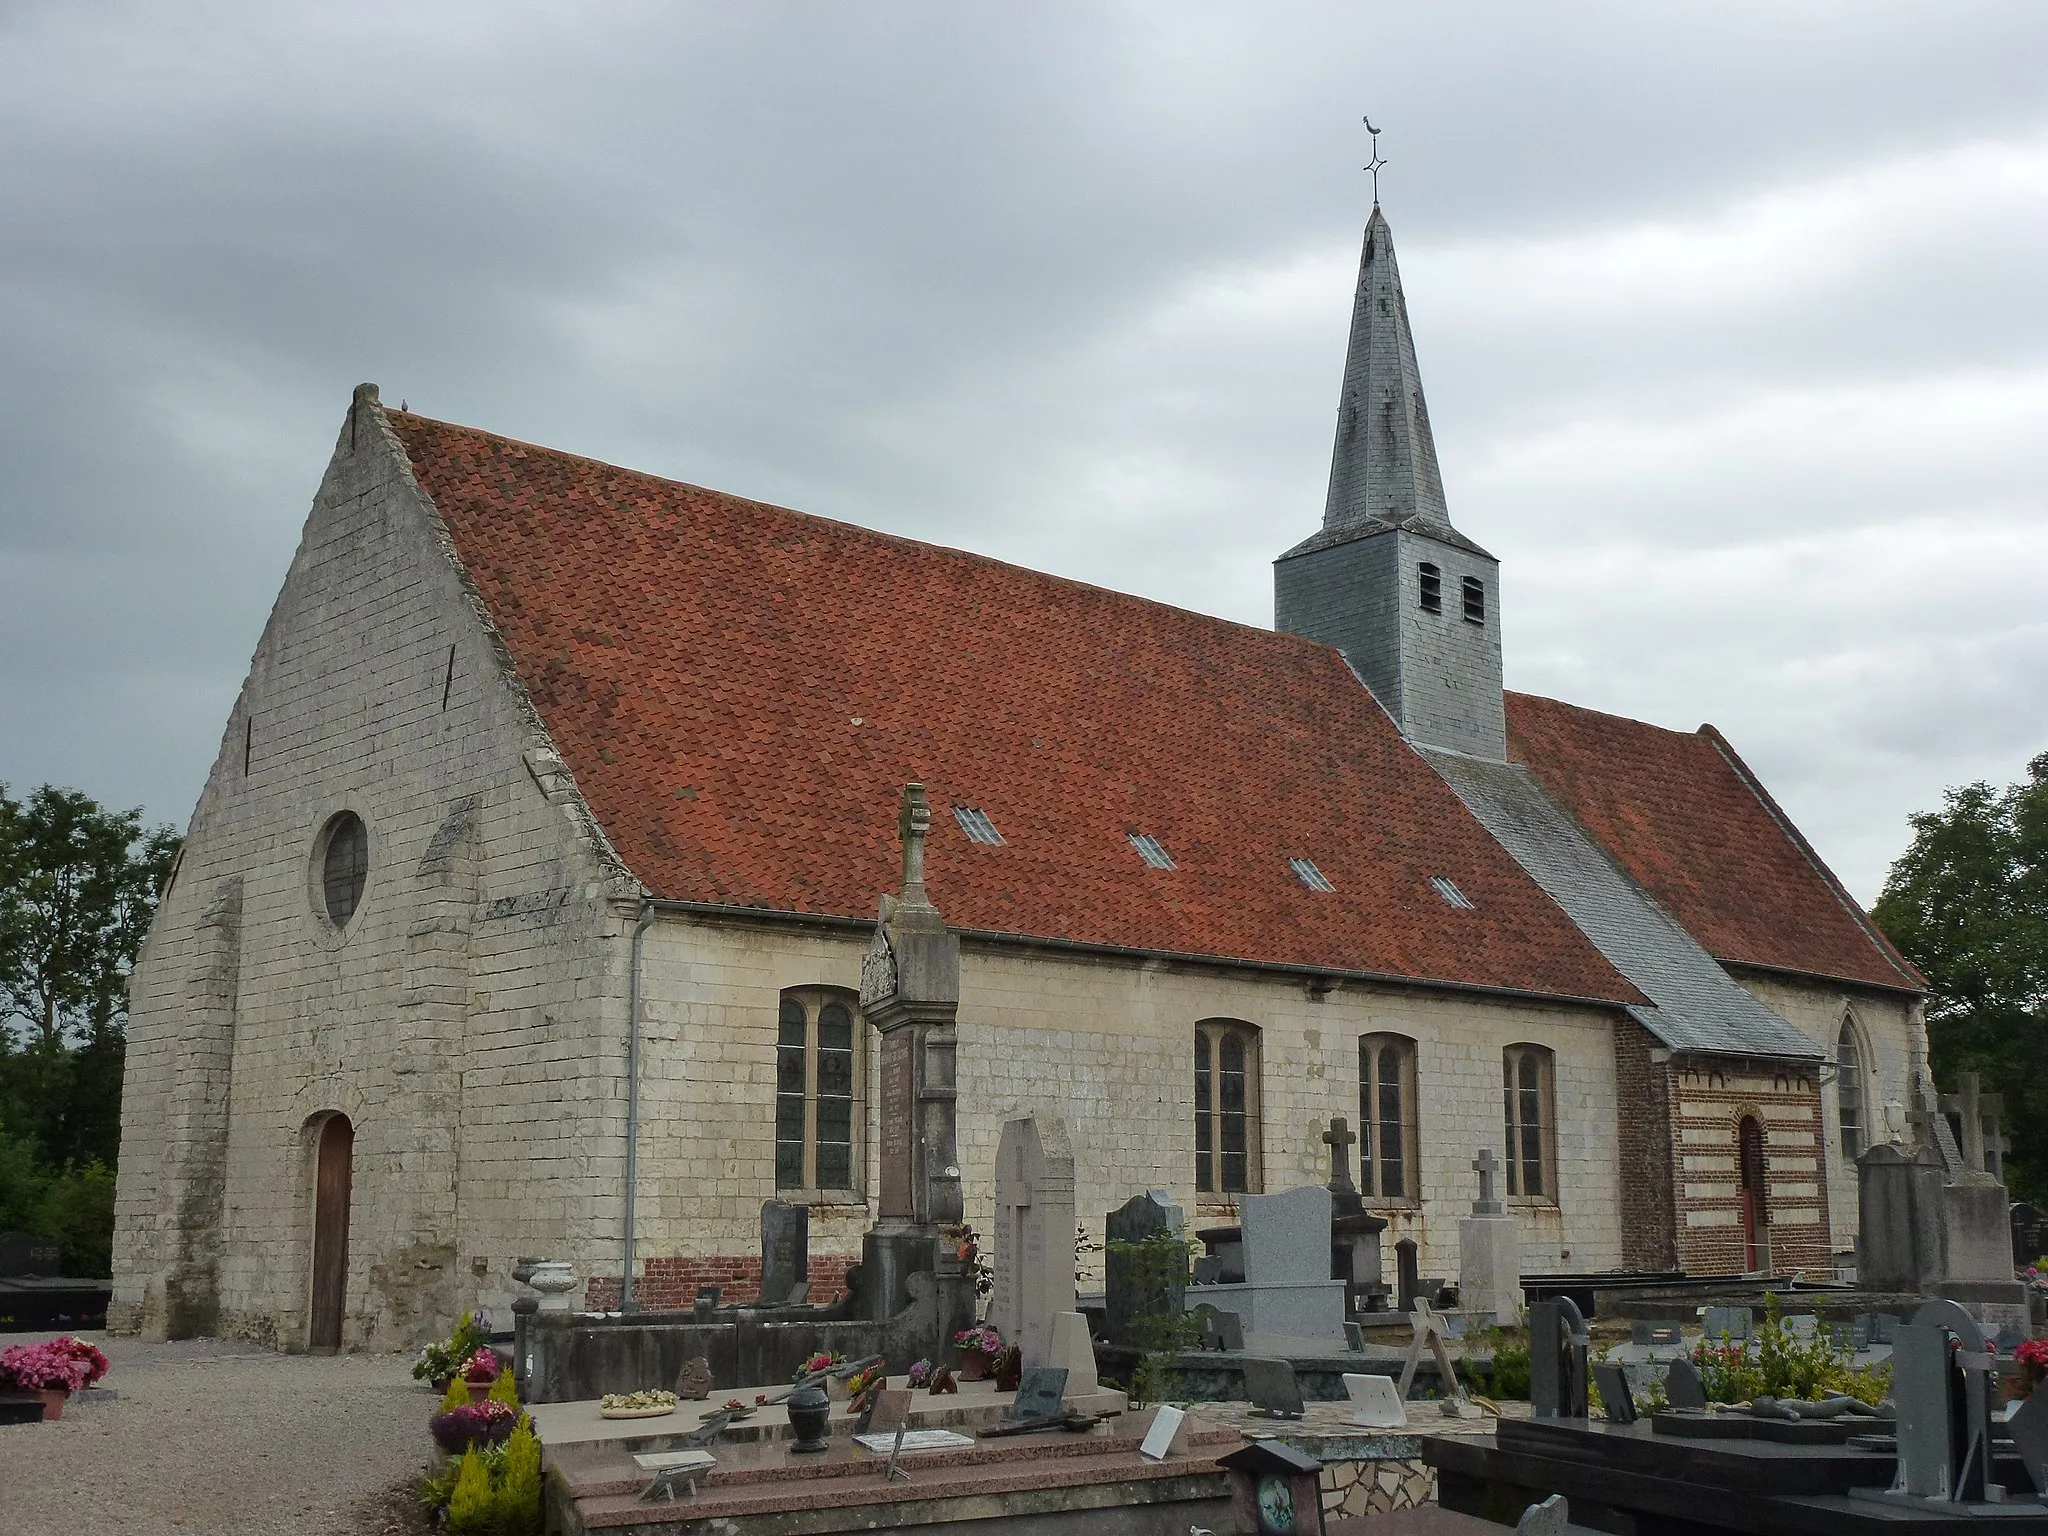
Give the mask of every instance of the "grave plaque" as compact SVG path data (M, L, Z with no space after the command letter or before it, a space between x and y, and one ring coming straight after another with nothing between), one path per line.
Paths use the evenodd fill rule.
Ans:
M1697 1369L1689 1359L1682 1357L1671 1362L1665 1375L1665 1388L1668 1402L1673 1409L1706 1409L1708 1400L1704 1385Z
M1060 1415L1068 1379L1068 1371L1062 1367L1039 1367L1024 1371L1009 1416L1012 1420L1023 1421L1052 1418Z
M1055 1316L1075 1311L1074 1259L1075 1229L1074 1158L1061 1120L1027 1116L1005 1122L997 1152L994 1287L987 1316L1006 1341L1018 1345L1026 1371L1048 1364Z
M1590 1367L1599 1393L1604 1414L1609 1422L1620 1424L1633 1424L1637 1419L1632 1393L1624 1367L1619 1364L1608 1362L1597 1362Z
M1297 1419L1303 1417L1304 1405L1292 1366L1287 1360L1248 1355L1241 1364L1247 1397L1267 1417Z
M788 1302L798 1286L808 1284L808 1205L772 1199L763 1202L760 1219L762 1268L759 1299L762 1305L779 1306Z
M913 1219L913 1205L911 1192L914 1109L912 1074L912 1036L905 1030L883 1036L880 1045L880 1088L878 1114L880 1181L878 1216Z
M1167 1459L1175 1450L1183 1435L1185 1420L1185 1410L1166 1404L1157 1409L1151 1424L1140 1446L1140 1454L1146 1459L1156 1461Z
M1747 1340L1751 1335L1752 1316L1748 1307L1709 1306L1704 1309L1703 1324L1705 1337L1710 1343L1725 1338L1732 1340Z
M2048 1216L2030 1203L2021 1202L2014 1205L2009 1214L2014 1268L2022 1270L2048 1254Z

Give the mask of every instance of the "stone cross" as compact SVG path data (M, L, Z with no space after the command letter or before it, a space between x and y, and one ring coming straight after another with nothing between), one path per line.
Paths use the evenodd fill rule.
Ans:
M998 1145L995 1188L994 1288L986 1316L1007 1342L1019 1346L1025 1369L1044 1367L1050 1359L1055 1316L1075 1310L1075 1160L1062 1120L1028 1114L1005 1122Z
M1500 1169L1490 1147L1480 1149L1471 1166L1479 1176L1479 1197L1473 1208L1475 1214L1493 1215L1502 1213L1504 1208L1495 1193L1495 1179Z
M1320 1139L1331 1148L1331 1172L1327 1187L1333 1192L1352 1192L1355 1188L1350 1171L1349 1149L1359 1138L1349 1130L1345 1116L1332 1117L1329 1129L1323 1132Z

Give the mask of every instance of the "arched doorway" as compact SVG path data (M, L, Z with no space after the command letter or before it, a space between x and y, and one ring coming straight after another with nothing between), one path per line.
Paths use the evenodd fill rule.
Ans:
M327 1118L320 1127L316 1171L311 1306L308 1347L314 1350L334 1350L340 1347L346 1300L349 1222L352 1173L353 1127L346 1116L337 1113Z
M1747 1271L1754 1273L1767 1270L1770 1265L1766 1187L1765 1141L1761 1125L1754 1116L1744 1116L1740 1122L1738 1134L1741 1211L1744 1242L1744 1264Z

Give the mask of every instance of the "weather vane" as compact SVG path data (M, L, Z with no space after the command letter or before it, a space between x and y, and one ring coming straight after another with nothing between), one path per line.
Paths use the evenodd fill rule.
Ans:
M1374 128L1368 116L1363 119L1365 127L1372 138L1372 157L1369 164L1363 168L1372 176L1373 196L1374 207L1378 208L1380 200L1379 194L1378 173L1387 163L1378 153L1377 140L1380 130Z

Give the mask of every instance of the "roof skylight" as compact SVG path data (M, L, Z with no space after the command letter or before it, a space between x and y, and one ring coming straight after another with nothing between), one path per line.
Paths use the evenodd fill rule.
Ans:
M957 822L967 837L975 843L993 846L1005 845L1005 841L986 812L978 808L956 805L952 809Z
M1476 905L1451 879L1441 876L1431 877L1430 883L1447 905L1459 909L1473 909Z
M1128 839L1146 864L1155 868L1169 870L1176 868L1174 861L1160 842L1152 835L1140 833L1128 833Z
M1289 860L1290 867L1304 886L1313 891L1325 893L1334 892L1334 886L1310 858L1294 858Z

